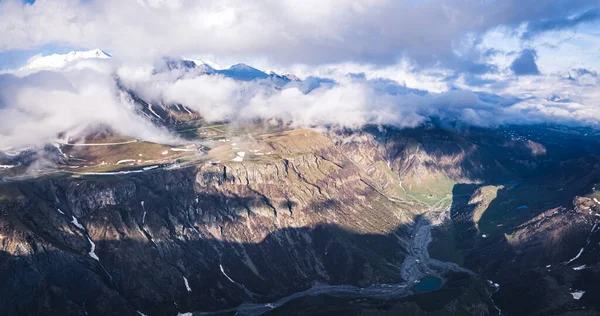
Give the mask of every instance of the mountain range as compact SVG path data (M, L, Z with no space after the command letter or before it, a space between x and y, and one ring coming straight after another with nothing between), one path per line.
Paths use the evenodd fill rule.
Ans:
M66 54L54 54L45 56L41 55L37 55L30 58L22 68L29 70L52 69L62 68L74 62L87 59L107 59L112 57L105 52L99 49L93 49L95 50L83 51L72 51Z
M212 122L185 104L152 101L132 87L118 86L132 104L132 114L177 136L178 143L150 142L119 133L102 123L77 132L54 135L45 145L0 150L0 281L0 314L11 315L495 315L596 315L600 313L600 185L600 133L594 128L548 124L487 127L460 126L434 120L425 125L412 128L368 124L358 128L322 126L313 129L299 128L280 118ZM297 84L307 91L323 83L319 78L304 78L265 72L241 63L224 69L196 60L166 58L153 72L178 70L181 76L223 76L239 82L256 82L278 90L285 84ZM64 68L83 59L111 57L100 50L30 58L24 70Z

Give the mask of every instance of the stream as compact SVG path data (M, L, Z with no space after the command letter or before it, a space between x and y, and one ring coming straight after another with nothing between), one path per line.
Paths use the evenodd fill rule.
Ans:
M193 312L192 315L215 315L233 313L237 315L254 316L266 313L294 300L310 296L325 295L347 299L365 299L394 300L419 293L434 291L442 287L445 281L441 276L447 271L474 273L453 263L445 262L430 258L427 245L432 241L431 230L434 226L439 225L449 218L450 207L440 211L432 211L420 217L414 225L413 232L407 256L401 267L401 275L406 282L397 284L377 284L367 287L360 287L349 285L332 285L322 284L316 285L304 291L298 292L269 303L245 303L233 308L211 312ZM187 313L179 313L183 315Z

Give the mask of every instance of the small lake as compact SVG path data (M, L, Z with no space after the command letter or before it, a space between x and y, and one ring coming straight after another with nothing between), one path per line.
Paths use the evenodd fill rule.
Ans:
M429 292L437 290L442 287L442 281L440 278L432 276L427 276L423 278L422 278L419 283L416 283L413 288L416 292Z

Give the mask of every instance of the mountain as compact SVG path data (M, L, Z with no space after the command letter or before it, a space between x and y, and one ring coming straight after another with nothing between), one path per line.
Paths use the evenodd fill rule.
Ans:
M290 82L300 82L300 79L292 74L280 75L273 72L269 74L248 65L241 63L233 65L227 69L223 69L215 63L197 59L175 58L165 57L153 66L155 73L177 70L182 70L188 75L208 75L219 74L235 80L248 81L266 79L270 80L273 86L279 87ZM74 62L89 59L108 59L112 56L99 49L85 51L72 51L66 54L38 55L31 57L21 69L27 70L61 69Z
M433 126L410 129L368 126L358 130L330 130L323 133L258 122L227 124L201 124L192 128L191 143L183 147L129 140L109 132L43 149L61 157L52 168L24 176L27 161L4 171L0 191L0 279L5 280L0 295L12 299L0 301L0 310L9 315L59 314L64 315L120 314L173 315L186 312L311 315L318 312L337 315L378 314L459 314L497 315L499 308L503 313L537 315L596 310L600 261L598 254L600 204L596 184L600 182L600 137L576 130L552 126L507 127L495 129L474 128L457 132ZM190 133L190 128L167 124L172 130Z
M298 129L279 119L211 123L185 105L144 100L135 90L124 88L117 80L117 85L137 116L186 140L178 144L153 143L120 135L107 126L93 126L78 134L62 133L47 145L0 153L0 298L0 315L120 315L124 314L167 315L211 312L217 315L500 315L594 315L600 312L600 197L600 133L594 129L549 125L505 126L493 128L459 127L433 120L428 126L400 129L388 125L345 128ZM319 78L298 79L291 75L269 74L241 63L224 70L194 60L163 59L154 67L156 72L169 71L182 76L226 76L235 80L253 80L276 89L291 83L308 90L336 83ZM514 99L495 100L509 105Z
M248 81L258 79L264 79L270 76L264 72L252 67L242 63L236 64L227 69L219 70L216 72L223 75L237 80Z
M208 60L192 58L183 58L194 62L197 66L202 67L206 66L216 70L222 70L222 67L216 63L212 61Z
M103 51L99 49L93 49L95 50L83 51L72 51L66 54L54 54L45 56L41 55L37 55L31 58L27 61L25 65L22 69L32 70L35 69L51 69L62 68L66 66L70 63L75 61L87 59L107 59L112 57Z

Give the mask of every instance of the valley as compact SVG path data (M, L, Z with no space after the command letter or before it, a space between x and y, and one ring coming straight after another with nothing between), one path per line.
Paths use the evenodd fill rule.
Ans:
M458 158L465 153L459 140L445 141L454 134L436 130L428 133L429 150L413 131L348 133L333 131L324 135L311 130L270 131L251 125L183 145L130 147L144 144L133 140L96 142L59 146L72 159L46 172L5 177L0 187L1 197L4 277L13 280L48 280L48 286L34 290L48 299L57 295L72 303L63 306L43 299L36 308L58 310L67 314L135 311L151 314L147 309L169 313L263 315L285 313L314 313L316 308L325 312L346 314L407 312L443 313L451 308L466 314L496 315L504 306L505 289L514 288L515 277L547 265L575 265L592 250L585 248L578 257L567 248L533 246L546 234L564 234L553 239L556 245L577 244L580 239L598 238L589 226L597 217L567 209L574 194L598 179L594 172L555 186L538 178L510 180L510 170L500 156L492 159L483 151L472 153L466 165ZM88 280L77 287L52 282L65 265L73 267ZM73 151L77 148L100 148L116 162L93 165L94 151ZM528 192L545 187L558 194L540 195L544 202L528 200ZM101 300L89 301L77 293L92 293ZM551 228L573 217L562 232ZM29 313L33 311L17 303L11 310ZM75 153L88 158L76 169L77 161ZM436 297L437 304L426 303L420 297ZM132 158L137 152L150 161ZM143 275L159 277L159 284ZM27 268L9 276L9 270ZM19 293L33 293L20 286ZM565 291L554 286L551 293ZM55 264L40 264L47 259Z
M323 0L319 1L111 0L0 0L0 316L206 316L600 316L600 62L600 1L453 1Z
M10 314L106 315L111 314L177 315L269 315L290 314L392 315L401 314L452 315L537 315L568 310L592 310L597 307L591 298L597 290L580 278L597 278L600 259L596 256L600 208L595 185L600 182L600 138L586 129L574 130L551 126L453 129L436 125L402 129L368 125L356 130L336 127L301 129L277 119L210 123L183 105L151 104L130 91L136 113L174 135L167 144L124 136L107 127L98 126L82 134L63 135L44 146L0 151L0 196L0 276L9 284L0 295L13 298L0 308ZM524 293L519 310L512 308L513 293ZM524 279L544 284L540 291L531 291ZM262 74L260 79L287 82L285 78ZM172 64L195 72L196 64Z

